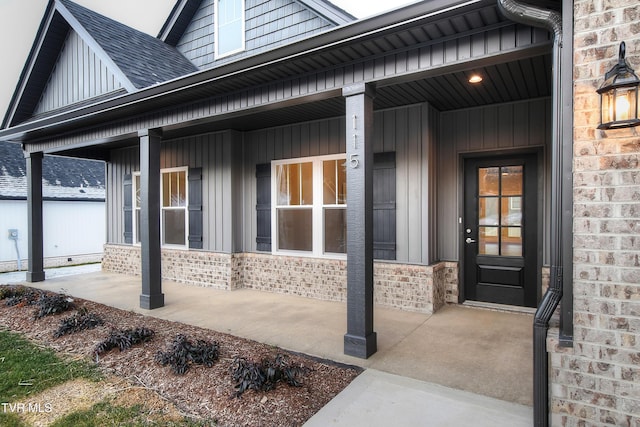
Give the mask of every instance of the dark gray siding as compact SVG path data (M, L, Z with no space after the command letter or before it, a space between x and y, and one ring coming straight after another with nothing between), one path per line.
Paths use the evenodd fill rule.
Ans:
M546 98L535 100L441 113L441 128L438 149L438 179L437 202L439 259L444 260L459 260L459 240L458 219L462 214L459 204L462 199L460 178L461 174L460 154L492 151L504 151L528 148L546 148L550 142L551 128L550 100ZM544 200L543 230L545 254L548 254L548 200ZM542 180L547 195L549 190L549 168L548 161L545 156Z
M396 259L401 262L428 264L438 260L457 260L458 204L460 199L459 176L459 155L465 153L547 146L550 136L550 107L548 98L530 101L443 113L439 113L426 104L405 107L376 112L374 116L374 149L375 153L396 152ZM333 154L345 152L345 121L342 117L244 133L226 132L205 135L173 141L163 142L162 168L184 166L203 167L203 249L224 252L257 250L256 187L256 165L268 163L273 160ZM125 174L138 170L138 148L114 151L109 170L109 241L122 243L122 180ZM548 187L546 176L548 169L545 165L545 186Z
M40 114L115 91L122 88L120 81L107 67L87 44L80 38L76 32L71 30L38 105L34 114Z
M434 261L435 235L428 222L432 217L429 189L433 184L435 171L433 157L435 142L433 129L437 129L438 113L426 104L376 112L374 116L374 153L395 152L396 160L396 259L403 262L428 263ZM345 152L345 121L341 118L332 119L245 133L244 208L244 249L250 251L256 251L257 222L256 215L256 165L268 163L273 160L333 154Z
M241 144L235 139L239 136L230 131L171 141L162 142L161 168L181 167L185 166L202 168L203 250L230 252L237 250L239 242L234 240L233 218L235 209L239 209L238 200L240 200L241 187L238 181L239 173L234 171L234 165L238 165L241 160ZM123 212L123 179L125 175L139 170L139 148L133 147L114 151L108 167L108 232L107 241L111 243L124 243Z
M299 3L295 1L279 0L245 0L246 19L245 36L245 51L219 60L214 60L214 0L204 0L176 47L197 66L202 69L208 68L246 56L252 55L301 39L325 30L332 26L329 22L305 8Z

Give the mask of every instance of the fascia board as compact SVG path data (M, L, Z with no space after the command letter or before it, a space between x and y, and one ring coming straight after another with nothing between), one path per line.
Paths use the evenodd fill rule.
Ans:
M307 8L312 10L324 18L337 25L347 24L356 20L356 18L347 12L337 7L330 7L335 5L319 0L296 0Z
M18 80L18 83L9 104L0 129L4 129L10 125L20 104L19 100L21 99L25 91L36 62L38 58L46 36L48 33L55 13L54 4L55 0L51 0L47 6L44 17L41 23L27 60Z

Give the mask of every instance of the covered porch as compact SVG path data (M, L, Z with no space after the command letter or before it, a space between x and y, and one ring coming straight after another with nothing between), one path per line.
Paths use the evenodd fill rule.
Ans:
M167 297L165 306L150 311L139 308L140 277L106 272L96 272L69 276L51 278L46 281L29 285L94 301L119 308L165 319L195 325L318 357L420 380L528 406L532 405L532 314L500 311L462 305L446 307L430 315L375 306L375 328L378 333L378 352L366 359L344 355L342 336L346 326L347 304L245 289L232 292L163 281L163 291Z

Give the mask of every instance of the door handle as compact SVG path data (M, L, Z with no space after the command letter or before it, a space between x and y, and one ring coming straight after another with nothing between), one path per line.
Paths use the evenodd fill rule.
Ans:
M474 243L477 241L473 239L472 239L469 237L467 237L465 241L467 244Z

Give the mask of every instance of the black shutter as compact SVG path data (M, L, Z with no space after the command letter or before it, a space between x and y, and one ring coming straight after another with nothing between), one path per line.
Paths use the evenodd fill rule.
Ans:
M396 177L395 152L374 153L373 176L373 238L374 242L373 255L375 259L388 260L396 260Z
M202 184L202 168L190 168L188 171L188 198L189 204L188 208L189 222L188 240L190 249L203 249L203 235Z
M258 164L256 167L256 212L257 221L256 248L259 251L271 251L271 164Z
M133 209L132 178L132 174L128 174L124 176L123 183L123 214L124 236L124 243L131 244L133 243L133 232L132 228L133 220Z

